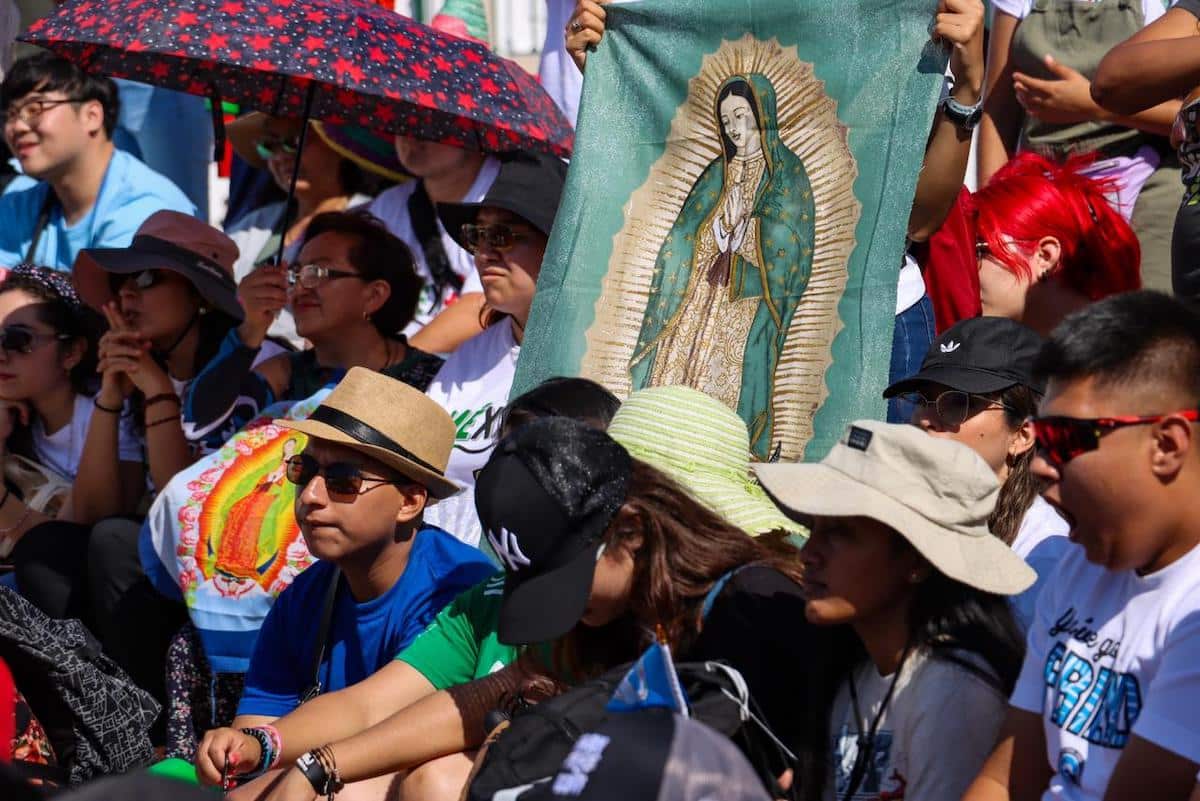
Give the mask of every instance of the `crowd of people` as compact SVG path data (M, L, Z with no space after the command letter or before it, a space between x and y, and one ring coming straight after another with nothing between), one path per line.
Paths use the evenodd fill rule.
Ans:
M272 185L261 201L213 226L182 190L120 145L118 84L45 51L16 60L0 83L5 142L13 173L0 196L0 608L22 610L20 626L0 620L0 786L8 798L38 798L46 787L146 766L113 759L111 771L84 756L145 741L236 801L611 797L805 799L806 801L1200 799L1200 312L1195 223L1200 142L1200 1L939 0L932 37L950 51L943 99L937 105L901 254L886 419L854 421L819 463L754 462L750 431L735 409L688 386L654 386L621 398L586 377L557 377L512 397L530 318L569 163L534 152L490 153L319 121L305 123L253 112L228 125L237 159ZM265 421L284 439L263 488L288 483L299 544L277 549L255 539L205 543L214 554L240 548L254 580L286 561L299 575L272 587L271 607L238 623L254 640L247 667L206 658L212 639L192 597L166 596L150 568L152 504L204 460L250 454L242 436ZM686 680L695 720L679 706L602 715L665 658L668 696L680 677L720 664L730 682L720 694ZM578 0L566 20L563 47L580 71L604 35L606 3ZM89 695L120 684L137 707L85 713ZM88 679L47 672L30 653L67 653ZM147 799L184 792L179 785L138 785ZM58 621L80 620L85 642L67 642ZM275 506L260 506L255 525L274 526ZM974 141L978 191L965 190ZM558 739L529 724L541 711Z

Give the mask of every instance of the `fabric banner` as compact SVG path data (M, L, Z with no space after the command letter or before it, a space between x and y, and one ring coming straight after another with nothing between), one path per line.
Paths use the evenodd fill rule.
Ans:
M725 402L747 421L756 459L819 459L854 418L883 418L898 276L912 199L943 77L947 53L929 39L938 0L644 0L607 6L607 29L601 45L588 59L575 151L521 354L514 395L554 375L584 375L623 395L646 386L680 384L695 387Z
M214 672L245 672L260 627L278 595L312 562L294 515L295 486L286 480L283 460L303 449L305 435L273 424L275 418L305 419L333 388L326 387L304 401L273 404L217 450L176 475L154 501L141 532L141 553L144 570L161 593L184 600Z

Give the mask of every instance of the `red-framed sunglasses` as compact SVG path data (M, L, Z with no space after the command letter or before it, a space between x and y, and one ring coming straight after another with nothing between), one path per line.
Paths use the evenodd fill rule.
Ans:
M1090 419L1083 419L1060 416L1043 417L1033 419L1037 444L1040 452L1054 468L1060 468L1076 456L1098 449L1101 437L1108 432L1124 427L1157 423L1169 416L1180 416L1191 422L1200 421L1200 410L1184 410L1166 414L1147 416L1124 416Z

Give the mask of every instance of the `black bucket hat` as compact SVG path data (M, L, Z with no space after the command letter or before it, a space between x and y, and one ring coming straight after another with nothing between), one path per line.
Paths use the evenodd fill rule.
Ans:
M627 497L632 461L628 452L605 433L570 418L547 418L530 422L500 442L477 478L475 489L476 506L483 530L505 569L506 576L498 624L498 639L505 644L521 645L549 641L568 633L585 614L597 561L601 554L602 536Z
M447 233L465 250L466 244L462 234L462 226L475 222L482 207L488 206L506 210L518 215L548 237L552 229L566 179L567 165L562 160L552 156L538 154L519 153L508 155L502 163L496 178L484 199L478 203L453 204L438 203L438 214Z
M1041 395L1045 384L1033 376L1033 363L1043 343L1042 337L1027 326L1004 317L977 317L958 322L936 339L930 347L919 371L914 375L889 386L884 393L885 399L917 389L924 383L936 383L952 389L973 394L986 394L1001 391L1017 385L1025 385Z

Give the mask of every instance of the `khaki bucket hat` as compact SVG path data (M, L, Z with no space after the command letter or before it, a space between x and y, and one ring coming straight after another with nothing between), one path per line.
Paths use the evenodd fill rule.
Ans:
M959 443L932 437L917 427L859 420L851 425L843 438L819 464L760 464L754 468L765 489L781 507L793 514L823 517L868 517L894 529L937 569L952 579L980 590L1003 595L1016 595L1031 586L1037 578L1035 571L988 529L987 522L999 494L999 485L991 469L973 450Z
M448 413L438 404L419 390L367 368L353 367L308 418L301 420L275 420L276 425L357 450L379 461L427 488L431 499L442 499L455 495L462 488L445 477L445 471L455 440L456 428Z

